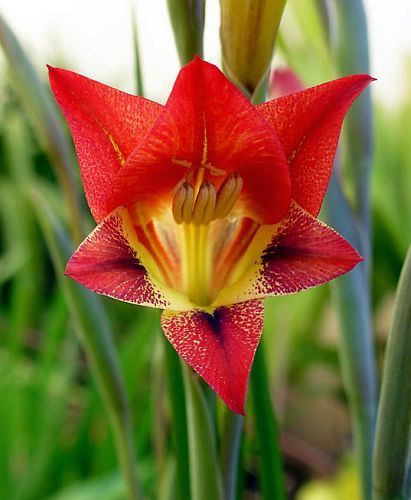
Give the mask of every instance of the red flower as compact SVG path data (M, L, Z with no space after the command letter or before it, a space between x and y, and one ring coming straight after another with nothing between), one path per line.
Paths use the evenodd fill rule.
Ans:
M350 105L372 79L366 75L350 76L254 107L225 77L216 67L197 58L181 70L165 106L127 94L66 70L50 68L51 87L70 127L76 147L87 200L98 226L79 247L68 263L66 274L93 291L125 301L165 309L161 322L164 333L181 357L204 378L233 411L243 413L248 376L263 327L263 300L265 296L291 293L322 284L348 271L361 260L356 251L337 233L317 219L329 178L342 121Z

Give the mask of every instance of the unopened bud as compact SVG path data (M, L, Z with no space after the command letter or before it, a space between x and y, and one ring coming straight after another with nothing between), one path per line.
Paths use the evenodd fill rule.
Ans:
M220 33L222 45L224 67L231 79L239 86L252 95L266 74L271 61L276 37L286 0L220 0L221 8L221 28Z

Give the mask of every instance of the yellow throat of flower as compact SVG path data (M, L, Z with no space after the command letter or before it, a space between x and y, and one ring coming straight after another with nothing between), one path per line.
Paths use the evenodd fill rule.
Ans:
M256 254L254 248L256 234L261 226L247 217L233 217L233 209L242 191L243 185L242 177L237 173L229 173L217 189L211 181L203 179L205 169L199 168L194 182L192 174L179 184L169 205L165 208L163 216L145 223L139 223L138 212L136 207L132 213L138 239L141 247L138 252L144 265L148 271L159 283L185 296L192 306L209 310L222 289L236 281L246 271ZM258 245L257 253L262 250Z

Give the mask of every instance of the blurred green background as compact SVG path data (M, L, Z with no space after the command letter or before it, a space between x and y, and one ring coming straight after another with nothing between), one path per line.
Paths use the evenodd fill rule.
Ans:
M103 406L83 351L74 333L76 326L69 318L67 306L46 245L39 215L39 196L47 205L58 225L68 229L69 214L53 163L55 156L36 108L37 91L19 77L18 65L4 59L0 67L0 487L0 499L111 500L124 498L124 488L118 472L112 436ZM352 455L352 435L347 399L341 379L338 350L339 334L337 320L328 285L292 296L266 300L265 344L272 393L281 427L281 447L287 474L287 489L301 499L354 499L359 498L359 488ZM381 97L374 101L375 153L372 174L372 301L374 336L378 365L380 369L393 306L396 284L411 237L411 96L409 92L388 105ZM131 404L136 449L142 482L150 498L165 498L173 463L170 459L170 413L164 357L164 340L159 328L159 312L102 298L115 339ZM310 85L341 75L333 63L333 55L314 2L307 2L302 10L296 0L290 2L281 30L274 66L288 64ZM258 498L257 453L253 421L245 420L246 436L242 444L243 482L249 499ZM78 191L81 186L72 146L60 117L56 125L63 130L70 148L69 163ZM82 225L90 230L94 225L82 197ZM74 69L71 60L66 63L64 53L56 52L50 62ZM159 65L170 56L163 53L153 55ZM41 69L38 74L46 89L46 71ZM164 85L163 100L171 88ZM114 73L109 85L118 82ZM24 45L30 58L30 45Z

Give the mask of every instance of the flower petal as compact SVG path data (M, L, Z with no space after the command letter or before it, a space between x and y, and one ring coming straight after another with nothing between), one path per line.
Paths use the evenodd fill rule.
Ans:
M347 241L330 227L313 217L306 211L293 202L286 218L276 226L261 228L262 233L255 238L267 239L267 234L272 231L271 241L266 247L262 254L235 283L223 290L215 301L215 307L225 304L229 304L272 295L281 295L293 293L323 284L347 272L363 259Z
M113 179L131 152L151 128L163 106L140 97L130 95L70 71L49 67L50 84L55 98L68 122L75 144L87 200L94 217L98 223L111 211L107 209L107 200L111 193Z
M115 298L122 301L159 308L174 307L184 307L183 303L176 298L171 291L161 285L150 275L142 264L138 254L138 244L134 227L129 212L125 208L121 207L106 217L84 241L72 256L67 266L65 274L71 277L84 286L95 292Z
M142 201L156 203L165 193L169 193L182 178L204 166L206 177L217 185L222 181L224 174L235 171L243 177L244 184L241 202L248 214L260 222L275 223L284 216L289 206L291 187L286 160L281 144L273 129L255 108L215 66L196 58L180 71L171 94L163 111L145 142L135 150L116 180L112 208L121 204L130 205Z
M353 75L295 93L281 97L260 105L257 108L275 129L284 147L289 164L292 187L292 198L311 214L318 215L323 200L330 176L339 136L343 120L352 103L373 79L367 75Z
M217 393L234 412L244 414L244 408L248 379L254 355L262 333L264 308L263 300L254 300L229 307L221 307L210 314L200 311L181 312L165 311L162 316L161 322L164 333L177 352Z

